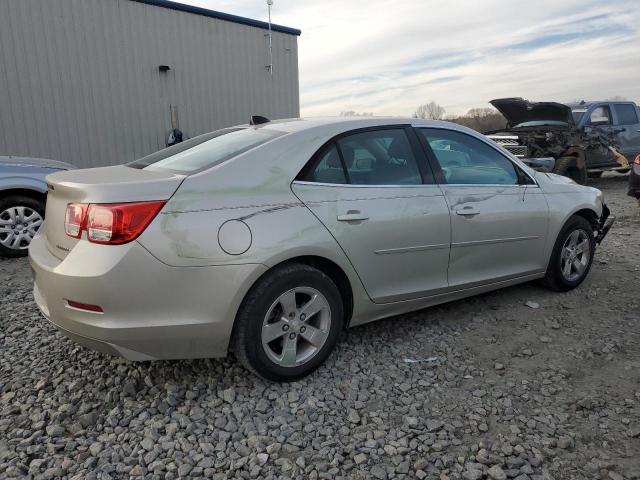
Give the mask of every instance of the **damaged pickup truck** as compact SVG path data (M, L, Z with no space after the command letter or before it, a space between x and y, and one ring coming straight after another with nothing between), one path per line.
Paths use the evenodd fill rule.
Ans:
M624 174L630 170L630 164L640 152L640 110L633 102L621 101L582 102L574 104L564 104L553 102L530 102L521 98L502 98L490 102L507 120L506 129L486 133L488 137L533 167L544 165L554 173L566 176L581 184L586 184L588 176L594 178L601 176L604 170L613 170Z

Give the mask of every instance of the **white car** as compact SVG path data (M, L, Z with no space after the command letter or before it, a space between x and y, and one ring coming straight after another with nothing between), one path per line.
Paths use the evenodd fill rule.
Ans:
M198 137L127 165L56 173L47 177L49 188L45 225L30 245L30 257L35 276L34 297L45 316L59 328L84 345L135 360L225 356L230 347L246 367L271 380L295 380L317 368L332 351L341 329L530 280L543 279L555 290L568 290L581 284L590 269L597 242L601 241L611 224L601 192L556 175L536 172L484 136L455 124L398 118L297 119L238 126Z

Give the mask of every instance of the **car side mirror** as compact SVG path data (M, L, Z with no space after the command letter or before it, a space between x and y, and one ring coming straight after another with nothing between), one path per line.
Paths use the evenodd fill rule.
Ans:
M542 157L538 158L521 158L520 160L528 166L537 171L548 173L552 172L555 166L555 159L552 157Z

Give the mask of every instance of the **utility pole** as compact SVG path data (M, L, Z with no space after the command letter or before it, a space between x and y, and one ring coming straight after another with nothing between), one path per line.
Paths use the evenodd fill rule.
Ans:
M273 0L267 0L268 12L268 24L269 32L268 30L269 46L269 65L266 67L271 75L273 74L273 66L272 43L272 39L271 16L271 8L273 4Z

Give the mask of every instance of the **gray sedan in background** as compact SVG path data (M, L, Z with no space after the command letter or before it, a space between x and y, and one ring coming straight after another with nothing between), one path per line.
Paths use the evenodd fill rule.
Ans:
M578 287L588 274L597 246L612 223L601 192L554 174L536 172L486 137L459 125L415 119L385 118L333 119L294 119L228 128L188 140L127 165L56 173L47 177L49 188L46 225L39 231L28 250L35 277L34 297L44 316L68 336L91 348L137 360L225 356L229 350L249 369L269 379L291 381L310 373L328 357L344 328L539 278L554 290L565 291Z
M76 168L66 163L48 159L8 156L0 156L0 256L13 257L27 255L27 250L32 239L42 223L44 217L47 188L45 180L46 175L56 172Z

